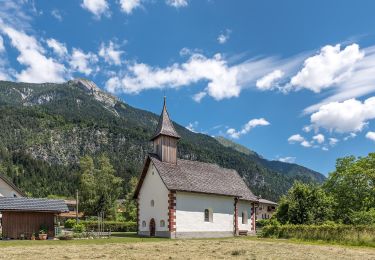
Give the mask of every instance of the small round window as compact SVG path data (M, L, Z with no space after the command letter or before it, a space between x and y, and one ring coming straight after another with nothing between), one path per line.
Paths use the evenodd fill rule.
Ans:
M151 200L151 207L154 207L154 200Z

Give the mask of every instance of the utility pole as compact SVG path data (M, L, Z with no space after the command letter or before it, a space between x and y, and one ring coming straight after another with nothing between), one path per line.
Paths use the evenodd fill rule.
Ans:
M76 223L78 223L79 219L78 220L79 205L79 199L78 195L79 197L78 188L76 191Z

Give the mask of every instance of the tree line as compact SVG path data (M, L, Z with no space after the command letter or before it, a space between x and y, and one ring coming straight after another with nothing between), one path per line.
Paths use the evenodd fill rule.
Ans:
M281 197L277 211L273 219L283 224L321 224L331 222L346 224L362 225L375 224L375 153L371 153L365 157L358 157L350 156L338 159L336 163L336 170L330 174L325 182L321 185L296 182L294 184L285 195Z

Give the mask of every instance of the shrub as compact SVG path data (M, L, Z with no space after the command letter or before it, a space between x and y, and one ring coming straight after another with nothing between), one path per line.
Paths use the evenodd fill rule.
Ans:
M368 225L375 224L375 209L373 208L368 211L360 211L354 212L350 214L350 222L355 225Z
M56 237L60 240L72 240L73 239L73 235L65 233L66 234L62 234Z
M76 220L74 219L69 219L65 221L64 226L66 228L74 228L72 227L76 224Z
M85 232L86 228L84 224L80 223L78 223L74 225L73 228L73 232L76 233L81 233Z
M268 225L263 228L260 237L287 238L294 238L304 240L318 240L340 242L348 243L353 244L375 244L375 226L366 226L362 225L357 226L340 224L333 224L311 225L293 225L289 224L285 225Z
M106 231L109 230L113 232L133 232L137 231L137 223L135 222L128 222L110 221L104 221L104 228ZM98 229L98 222L96 221L82 221L79 223L84 225L88 231L94 230L94 231Z

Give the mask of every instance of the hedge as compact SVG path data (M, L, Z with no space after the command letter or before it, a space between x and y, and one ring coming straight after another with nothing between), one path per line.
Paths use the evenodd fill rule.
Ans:
M137 223L135 222L128 222L110 221L104 221L104 229L105 231L109 230L113 232L136 232L137 230ZM98 229L98 222L96 221L81 221L78 223L82 224L86 227L86 231L93 231L91 230L97 231Z
M319 240L337 242L341 242L355 244L362 244L375 245L375 225L363 225L359 226L339 224L306 225L292 225L289 224L285 225L270 225L264 226L260 235L261 237L284 238L292 238L304 240Z

